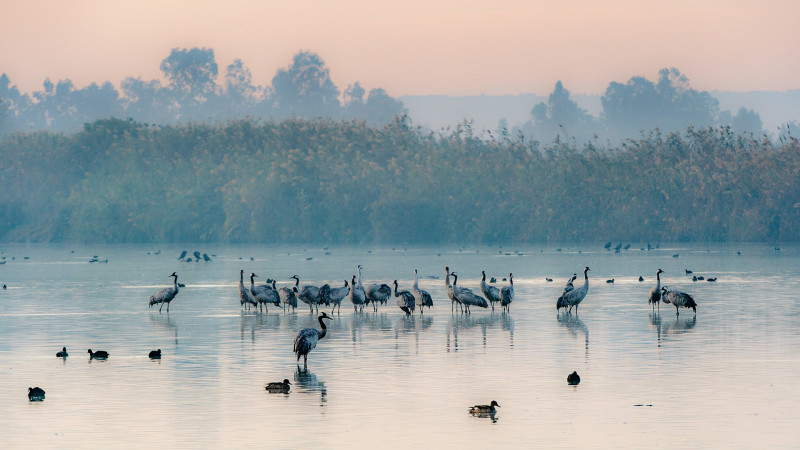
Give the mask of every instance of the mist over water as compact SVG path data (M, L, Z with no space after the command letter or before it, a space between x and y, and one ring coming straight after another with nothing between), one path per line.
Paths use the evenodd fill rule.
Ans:
M7 263L0 266L0 324L0 401L6 411L0 418L4 446L112 447L299 447L303 446L480 447L725 447L798 445L796 402L800 364L798 246L692 244L614 253L595 245L553 247L391 248L371 247L323 248L195 245L2 246ZM298 329L319 324L303 303L294 313L270 306L268 313L242 312L236 286L240 269L290 285L289 275L298 274L302 284L340 284L354 274L357 264L364 266L363 283L399 281L400 289L411 289L414 268L420 270L420 287L433 295L434 309L407 318L392 301L377 312L356 313L347 299L329 324L328 334L310 354L307 373L298 371L291 344ZM508 314L475 308L470 316L452 312L444 288L444 265L459 273L459 284L479 292L480 270L497 279L496 287L513 271L516 297ZM555 301L568 277L589 265L590 290L578 313L556 315ZM691 294L699 304L697 314L664 304L654 312L646 303L658 268L663 269L662 284ZM168 313L146 308L149 295L169 284L174 270L184 284ZM466 408L496 400L501 406L494 418L470 416ZM288 378L293 383L289 395L267 393L264 384ZM214 255L211 262L177 262L183 249ZM31 404L25 395L28 386L40 386L47 392L45 402ZM109 360L89 360L87 349L109 351ZM579 386L567 386L566 376L574 370L583 378ZM685 269L718 282L693 281ZM162 348L162 360L149 360L148 351ZM54 356L65 345L71 355L64 361ZM95 255L109 263L87 263Z

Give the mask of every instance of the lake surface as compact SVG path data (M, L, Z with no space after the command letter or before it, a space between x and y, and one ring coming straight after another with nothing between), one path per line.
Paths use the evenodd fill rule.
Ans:
M675 245L652 250L604 251L601 244L563 247L343 248L173 245L151 246L46 246L0 245L6 263L0 266L0 325L0 431L3 447L137 448L329 447L447 448L549 447L800 447L800 387L800 247L756 245ZM363 283L399 281L401 289L411 289L415 267L422 277L419 285L433 296L435 309L408 317L393 303L356 314L347 299L330 323L328 336L310 353L307 372L299 372L291 346L297 330L319 324L302 302L295 313L272 307L264 314L241 310L237 287L240 269L290 285L289 275L298 274L302 284L340 284L354 274L358 264L364 265ZM509 313L473 308L472 315L453 313L444 288L445 264L459 273L459 284L479 292L481 269L499 281L513 271L516 297ZM555 302L568 278L589 265L590 290L578 314L556 314ZM657 315L646 302L660 267L664 284L691 294L698 303L697 314L662 304ZM170 314L146 307L149 295L170 284L173 270L186 285L171 304ZM468 415L467 407L496 400L501 406L493 419ZM216 255L211 262L177 262L183 249ZM288 378L293 384L289 395L267 393L264 384ZM46 401L32 404L26 396L28 386L41 386L46 392ZM717 283L693 282L684 270L718 278ZM89 360L86 349L109 351L109 360ZM565 377L576 370L582 384L568 387ZM162 348L162 360L149 360L148 351ZM65 361L54 356L64 345L71 354ZM94 255L108 263L87 263Z

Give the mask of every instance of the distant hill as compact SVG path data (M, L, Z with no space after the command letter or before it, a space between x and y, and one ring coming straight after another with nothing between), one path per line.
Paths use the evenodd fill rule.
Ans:
M530 111L538 103L547 101L547 96L531 94L496 96L487 95L465 96L425 95L416 96L411 95L398 98L403 102L415 124L435 130L454 126L466 119L471 120L476 131L487 130L497 130L500 119L506 119L509 128L521 125L530 119ZM760 116L767 131L774 134L780 124L793 121L800 121L800 89L783 92L770 91L730 92L712 91L711 94L718 99L722 110L729 110L734 114L742 107L755 110ZM588 94L572 94L571 98L580 106L596 117L602 113L601 96Z

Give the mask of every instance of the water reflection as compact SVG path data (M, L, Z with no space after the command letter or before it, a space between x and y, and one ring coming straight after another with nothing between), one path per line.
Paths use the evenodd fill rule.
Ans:
M690 318L682 317L678 317L673 321L663 321L659 313L657 312L649 314L650 326L656 328L658 346L660 347L662 339L666 337L667 334L682 334L692 330L696 325L698 316L694 315Z
M170 335L174 335L175 345L178 346L178 327L175 322L171 320L168 312L166 315L151 313L149 316L151 323L157 326L165 331Z
M510 331L510 341L513 346L513 320L508 315L509 323L505 318L505 314L501 315L492 313L491 314L478 317L470 315L452 315L447 327L447 341L446 345L448 353L451 349L451 342L453 351L458 351L459 343L459 332L463 333L476 328L480 329L483 347L487 346L487 333L489 329L494 328L500 325L502 329Z
M319 393L320 397L320 406L324 406L327 401L327 389L324 382L318 380L318 377L313 373L308 370L304 370L298 365L294 375L295 387L297 388L297 392L314 394Z
M497 423L498 419L496 415L496 412L476 412L470 411L470 413L473 417L480 418L486 418L491 419L492 424L493 423Z
M589 330L583 321L579 318L577 314L566 313L557 315L557 319L560 326L566 327L570 334L577 338L579 331L583 333L585 338L585 353L588 358L589 340Z
M245 338L245 334L249 333L251 342L255 342L256 333L259 331L269 330L276 331L280 329L282 315L278 314L244 314L241 315L240 328L240 337L243 341Z
M393 324L387 313L375 312L356 312L351 315L350 326L351 337L354 344L362 339L364 334L365 329L371 332L379 331L388 332L393 329Z

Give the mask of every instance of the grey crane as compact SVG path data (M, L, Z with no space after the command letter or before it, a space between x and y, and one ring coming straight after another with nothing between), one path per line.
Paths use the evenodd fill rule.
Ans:
M280 306L280 297L276 288L275 287L275 281L272 279L272 286L266 285L254 286L254 278L258 276L251 272L250 281L250 292L259 304L259 308L265 307L268 314L268 304L272 304L276 306Z
M502 287L501 292L501 305L505 311L510 311L510 304L513 302L514 296L513 273L509 273L509 286Z
M430 309L433 305L432 297L427 291L419 289L418 282L418 273L416 268L415 271L415 280L412 289L412 293L414 296L417 305L419 305L420 313L424 313L424 307L428 307Z
M296 309L297 305L297 286L299 283L299 278L295 275L289 278L295 278L295 285L293 288L283 287L278 290L279 297L284 306L284 311L287 305L293 307L291 308Z
M413 295L407 290L398 291L398 284L397 280L394 280L394 295L398 306L402 310L408 315L412 314L415 308L415 299Z
M337 288L330 288L329 286L325 293L325 305L333 304L332 315L337 306L338 306L340 312L342 300L347 297L350 292L350 288L347 280L344 280L344 286ZM320 295L323 296L323 290L324 289L320 288Z
M354 311L363 310L363 308L366 303L366 297L364 289L362 285L356 281L356 277L354 274L351 281L352 287L348 296L353 304L354 308Z
M174 272L169 276L174 278L174 282L173 287L164 288L160 290L154 294L149 298L149 308L160 303L159 312L161 312L164 303L166 303L168 307L167 312L169 312L169 307L170 303L175 297L179 291L179 286L177 282L178 275Z
M454 310L454 306L457 302L460 307L463 313L463 306L461 302L457 297L453 287L450 283L449 279L451 274L449 270L449 266L446 266L446 279L445 283L447 295L451 300L451 314Z
M243 277L243 268L240 272L240 279L238 287L239 288L240 304L244 306L247 310L252 306L257 307L258 303L257 302L250 291L244 286Z
M457 275L454 271L452 275L454 279L453 284L454 295L456 296L465 307L467 314L471 314L470 307L472 306L476 306L484 308L488 308L488 304L486 300L475 294L470 289L457 286Z
M679 307L692 308L695 314L697 305L692 296L683 292L675 290L669 290L665 285L662 289L662 302L673 304L676 308L676 316L679 316Z
M663 270L659 268L656 273L657 279L657 285L651 290L649 294L648 302L652 307L654 310L657 306L660 311L660 301L662 296L661 285L660 274L664 272Z
M364 290L366 298L366 305L372 303L374 311L376 311L379 303L382 305L386 304L392 294L392 290L390 286L384 283L378 283L370 284L365 287L361 283L361 272L363 268L360 264L358 267L358 281Z
M583 300L588 292L589 286L588 271L590 270L589 267L585 267L584 274L585 280L584 285L578 288L572 290L563 294L563 300L569 308L569 312L571 313L571 309L575 307L577 315L579 305Z
M307 368L307 359L309 352L315 348L319 340L323 339L327 333L327 327L323 320L324 319L328 319L332 320L333 319L324 312L322 312L318 319L321 329L309 328L301 329L296 335L293 350L297 357L297 361L302 356L304 359L304 368Z
M573 283L577 277L577 274L573 274L573 276L569 279L564 288L561 295L557 300L557 313L561 308L565 308L565 309L569 306L566 301L564 297L565 294L575 289Z
M499 289L486 283L486 276L485 271L482 271L482 278L480 286L483 294L487 301L489 301L493 311L494 309L494 304L502 300L501 293Z
M311 313L316 305L318 309L319 287L312 285L304 285L298 291L297 298L308 305L309 305ZM298 283L299 285L299 278Z

